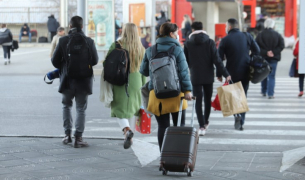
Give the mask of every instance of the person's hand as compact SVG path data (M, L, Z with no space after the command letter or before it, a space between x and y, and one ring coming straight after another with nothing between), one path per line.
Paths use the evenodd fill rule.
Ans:
M268 51L267 54L268 57L274 57L274 55L272 51Z
M27 33L27 31L24 31L23 34L26 35Z
M193 95L192 94L191 92L184 94L184 98L187 100L192 100Z
M221 82L222 82L223 78L221 77L217 77L217 80Z
M231 76L227 76L226 78L226 82L230 82L231 80Z

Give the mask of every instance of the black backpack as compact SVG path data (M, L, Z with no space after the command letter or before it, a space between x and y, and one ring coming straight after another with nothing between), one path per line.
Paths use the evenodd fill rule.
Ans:
M128 51L122 48L120 44L116 41L116 48L107 56L105 61L104 64L104 80L108 82L113 85L121 86L126 85L128 86L128 78L130 71L130 62L129 55Z
M84 35L77 33L75 33L69 36L69 40L67 46L67 76L73 79L79 79L88 78L93 76L92 61L92 57L89 45Z

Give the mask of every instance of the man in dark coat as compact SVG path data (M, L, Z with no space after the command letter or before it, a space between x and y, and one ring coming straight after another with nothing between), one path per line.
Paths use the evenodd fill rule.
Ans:
M52 15L48 17L48 21L47 24L49 33L50 31L51 37L51 41L52 41L54 36L56 35L58 27L59 27L59 24L55 18L53 14Z
M226 68L231 76L233 82L241 81L244 91L247 96L247 91L249 87L249 73L250 67L249 65L250 61L250 57L249 53L251 49L252 55L257 55L261 52L259 47L250 34L246 33L240 32L239 28L239 24L237 20L232 18L227 21L226 26L226 32L229 34L221 40L218 51L220 58L227 61ZM243 126L245 119L245 113L241 113L241 118L235 118L235 129L239 130L243 130ZM217 77L221 77L219 73L217 73Z
M26 22L21 28L19 38L19 42L21 43L22 36L28 36L29 38L29 40L27 41L31 42L31 34L29 26L28 26Z
M205 135L206 130L209 124L209 119L211 108L211 100L213 91L214 73L214 64L217 68L219 73L225 77L228 82L231 78L218 55L215 43L206 33L203 29L202 22L194 21L191 26L192 32L189 36L189 40L186 41L184 48L184 52L187 60L191 75L191 80L193 87L193 94L197 97L196 104L196 112L198 120L200 126L199 135ZM204 116L202 110L202 98L204 95L204 107L205 105Z
M162 17L156 17L156 19L158 22L156 28L157 32L157 36L161 35L160 34L160 31L159 33L161 25L165 23L166 21L167 23L166 15L165 17L165 12L163 11L160 12L161 16Z
M72 106L73 98L75 98L77 115L75 126L75 134L74 132L75 140L74 147L81 147L88 146L88 144L82 140L82 136L85 126L85 112L87 107L87 103L88 95L92 94L93 76L86 78L81 78L77 79L69 77L67 71L68 71L67 64L68 58L67 49L67 45L69 41L69 38L77 34L85 36L82 30L83 26L83 19L78 16L73 16L70 21L70 28L69 35L60 38L57 46L54 52L51 60L54 67L60 69L60 81L59 92L62 93L63 114L64 128L66 136L63 140L64 144L72 143L71 135L73 122L71 114L71 110ZM89 37L85 37L86 43L87 43L91 53L91 57L87 57L89 62L91 58L91 60L90 64L93 66L98 63L98 57L95 45L93 40ZM83 48L88 48L86 47L80 47ZM76 59L72 59L75 61ZM79 48L79 46L76 47Z
M276 72L277 64L281 59L281 52L284 48L285 46L283 37L277 32L273 30L275 24L274 20L268 18L265 22L264 26L266 27L262 32L257 35L256 41L260 47L261 51L260 55L268 61L270 66L272 67L272 71L268 76L266 79L261 82L261 94L265 97L267 92L268 94L268 98L270 99L274 99L275 77Z

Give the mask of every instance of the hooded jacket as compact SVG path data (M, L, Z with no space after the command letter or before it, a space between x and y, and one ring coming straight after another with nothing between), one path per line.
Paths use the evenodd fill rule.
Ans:
M84 35L82 31L79 29L75 28L71 29L68 36L64 36L60 38L52 57L51 60L54 67L60 69L60 79L59 92L61 93L64 91L73 87L79 91L80 92L84 92L88 94L92 94L93 78L93 76L88 78L80 79L72 79L67 76L67 57L68 57L66 49L67 49L67 45L69 41L69 36L70 38L73 33L79 33L83 35ZM96 48L94 42L91 38L87 37L86 36L86 40L91 50L92 56L92 60L91 65L93 66L97 64L98 62L98 57Z
M190 39L185 43L184 50L185 55L187 60L191 75L191 80L193 85L212 84L214 81L214 64L217 68L219 73L225 77L229 76L229 74L225 68L218 54L215 43L212 39L210 39L208 35L202 32L196 31L190 35ZM201 32L197 34L196 32Z
M57 32L57 28L59 27L59 23L57 21L54 17L54 15L53 17L52 15L48 17L48 23L47 21L48 31L51 32Z
M21 35L25 30L27 33L27 37L30 32L30 29L28 25L26 23L21 27L20 31ZM23 27L26 26L25 28Z
M260 55L268 61L269 60L275 60L280 61L281 59L281 52L284 48L285 46L283 37L277 32L270 28L266 28L261 33L260 32L256 38L256 42L257 42L261 50L261 51ZM273 52L274 56L275 57L269 57L267 56L267 52L271 50Z
M5 28L1 28L0 31L0 45L5 46L11 46L12 44L13 37L11 31L9 29Z

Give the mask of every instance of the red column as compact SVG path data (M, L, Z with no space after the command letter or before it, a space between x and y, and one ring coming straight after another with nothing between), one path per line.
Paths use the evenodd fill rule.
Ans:
M255 10L256 6L256 0L244 0L242 1L244 6L251 6L251 28L255 28L256 24L256 14Z
M171 11L171 22L175 23L176 21L176 0L172 0Z
M292 34L295 38L297 35L297 0L286 0L285 5L285 36L288 37L292 36Z

